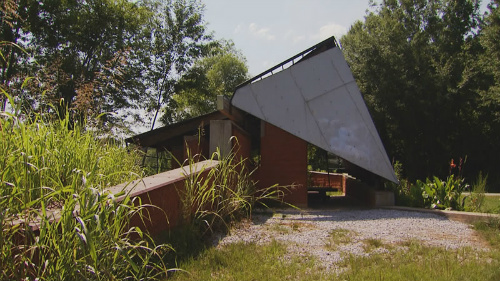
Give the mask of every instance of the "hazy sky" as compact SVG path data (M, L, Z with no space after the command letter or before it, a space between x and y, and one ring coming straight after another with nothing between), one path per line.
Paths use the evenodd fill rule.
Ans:
M205 5L205 19L208 23L208 29L215 32L215 38L231 39L246 58L250 74L256 75L300 52L333 35L338 39L347 32L351 25L357 20L363 20L364 16L369 8L369 0L241 0L201 0Z

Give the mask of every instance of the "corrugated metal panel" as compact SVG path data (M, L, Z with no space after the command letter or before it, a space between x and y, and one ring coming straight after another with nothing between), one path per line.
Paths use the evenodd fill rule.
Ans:
M337 155L365 169L392 181L398 182L393 169L368 111L350 70L339 48L334 47L275 74L237 89L232 100L233 105L255 116L287 131L313 144Z

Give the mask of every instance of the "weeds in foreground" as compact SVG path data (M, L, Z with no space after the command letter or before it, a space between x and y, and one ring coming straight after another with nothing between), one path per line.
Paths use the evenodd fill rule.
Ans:
M174 274L172 280L266 280L272 281L291 280L319 280L319 274L315 273L314 270L316 259L310 256L286 258L287 254L286 245L274 241L267 245L258 245L254 243L237 243L228 245L221 250L213 248L207 250L196 259L191 259L180 266L187 271ZM310 276L305 278L304 272L308 272Z
M481 212L483 208L485 200L485 196L487 181L488 176L483 176L481 172L480 172L476 181L472 186L472 190L469 199L470 203L468 208L470 211L477 212Z
M347 229L339 228L337 228L330 231L329 234L328 238L325 245L325 248L330 251L336 251L340 245L344 245L352 242L353 238L356 234L355 232Z
M139 198L131 199L125 194L110 194L103 191L105 187L137 178L139 170L135 165L134 153L127 153L125 148L108 141L99 139L93 132L86 130L78 124L70 124L69 119L46 120L42 115L22 116L13 112L0 112L0 280L134 280L157 279L165 275L168 270L160 257L171 252L171 247L165 244L156 246L149 236L139 228L130 225L131 217L143 218L143 210L149 206L141 204ZM115 198L120 195L124 196L119 201ZM16 107L9 96L12 108Z
M363 249L364 247L365 252L370 252L375 249L382 247L385 245L381 239L373 238L370 238L363 240L364 245Z
M231 153L223 158L218 151L212 155L212 160L216 159L220 159L217 166L207 171L198 173L194 172L195 166L195 160L200 156L192 156L188 154L187 166L190 171L188 176L185 181L185 185L183 189L178 190L181 199L182 205L184 223L188 225L197 225L201 227L203 234L221 230L223 231L228 230L231 222L239 219L245 216L249 217L256 202L265 205L265 200L269 200L282 201L284 189L273 186L258 190L255 183L251 178L253 171L248 171L245 159L236 159L236 153Z
M0 112L0 196L11 196L8 207L19 211L31 202L36 202L48 193L63 189L68 186L76 186L80 187L91 186L101 189L114 185L136 179L141 172L140 168L135 164L137 156L133 150L129 152L122 146L113 140L101 139L93 132L85 129L82 124L70 122L68 113L64 119L48 120L42 115L38 114L28 117L7 112ZM65 200L58 198L52 193L53 202ZM17 107L10 97L12 108Z
M401 247L389 247L389 252L380 253L372 252L368 255L347 255L340 261L334 264L326 264L324 260L318 259L305 253L298 255L287 252L285 244L274 241L266 245L258 245L251 243L235 243L221 249L210 248L196 259L192 259L181 265L187 271L174 274L172 280L321 280L427 280L431 281L470 280L497 280L500 276L500 250L497 248L491 251L482 251L469 248L451 249L426 246L416 241L410 241Z
M115 198L124 194L103 193L94 188L81 188L76 185L48 193L38 200L41 207L37 209L26 209L20 214L10 212L14 209L4 209L0 216L2 231L0 238L0 250L1 280L20 280L24 278L36 278L40 280L129 280L152 279L166 275L167 269L160 257L168 253L172 249L167 245L155 245L149 236L139 228L130 226L130 219L134 216L142 216L142 210L148 206L141 204L139 198L130 199L127 195L120 202ZM45 205L54 196L65 198L61 208L54 212ZM10 198L6 196L1 200L2 206L6 206ZM21 223L15 220L21 218Z

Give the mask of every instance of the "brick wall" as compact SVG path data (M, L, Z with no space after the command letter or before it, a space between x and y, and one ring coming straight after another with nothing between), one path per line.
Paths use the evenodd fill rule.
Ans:
M263 121L261 141L261 160L259 169L256 175L259 187L263 188L278 184L281 186L289 186L293 185L293 189L285 195L284 200L299 207L307 207L307 143L303 140L277 127Z
M233 140L233 150L235 153L235 160L240 161L240 159L249 159L251 154L251 141L250 137L247 133L237 126L233 125L232 128L232 135L236 138L234 139Z

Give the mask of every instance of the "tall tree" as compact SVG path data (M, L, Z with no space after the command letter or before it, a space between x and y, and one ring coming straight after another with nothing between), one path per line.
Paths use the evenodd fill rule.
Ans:
M476 136L480 141L477 146L481 153L481 167L483 171L488 173L488 177L490 184L490 191L500 191L500 165L498 161L498 155L500 155L500 116L500 14L500 1L492 0L488 6L488 11L485 15L480 27L479 36L480 47L482 52L478 60L474 61L473 65L481 75L478 84L478 91L480 98L478 109L479 128L481 129L481 133ZM483 168L485 165L488 169Z
M50 85L49 89L42 98L38 86L24 89L25 93L22 98L28 106L39 106L47 102L57 105L63 100L62 106L86 105L86 109L122 108L130 105L127 98L132 93L117 88L123 81L123 66L130 44L131 39L145 22L147 11L135 3L124 0L108 0L74 1L50 0L43 1L35 0L18 0L17 5L17 17L8 28L3 28L2 37L11 37L11 42L18 43L26 52L26 57L10 56L12 63L1 69L8 74L3 76L3 84L13 85L17 81L21 81L23 76L37 76L44 85ZM12 77L13 73L18 74L21 78Z
M10 42L19 43L34 60L27 56L8 56L15 64L2 63L2 84L9 86L24 80L14 78L16 73L19 77L36 76L41 83L23 88L17 87L17 97L23 100L27 106L37 107L46 103L57 105L63 100L62 107L68 106L77 109L80 114L98 114L104 112L136 113L135 117L139 116L137 109L142 113L156 110L169 100L173 92L173 86L191 66L194 60L202 56L211 40L202 17L203 6L198 0L144 0L140 1L124 0L8 0L16 4L16 17L5 24L2 20L2 39L13 38ZM39 86L44 86L48 91L41 95ZM2 9L1 14L11 10Z
M479 18L477 2L468 0L442 0L438 1L416 0L386 0L379 4L373 4L374 10L365 16L365 22L356 22L341 40L343 51L352 69L379 131L390 155L403 163L408 176L412 179L425 177L434 174L442 176L448 172L447 164L451 158L468 155L471 159L475 151L469 149L477 144L474 135L479 133L474 125L477 124L477 97L476 86L469 75L468 64L477 57L474 50L475 39L474 32Z
M155 113L150 127L153 129L161 109L164 105L169 103L174 92L174 88L179 80L193 64L195 60L207 54L210 49L212 38L207 32L202 15L204 7L199 1L176 0L163 2L153 2L148 4L151 10L156 11L150 23L151 28L147 31L149 35L143 38L145 47L141 49L147 53L140 62L145 67L142 80L146 88L146 95L149 100L146 104L146 111Z
M175 88L175 93L169 103L163 110L162 123L167 124L205 114L216 110L216 99L218 95L223 95L229 98L234 92L236 86L248 79L248 70L245 59L240 52L236 50L233 43L223 42L212 47L210 54L195 62L193 66L179 82Z

